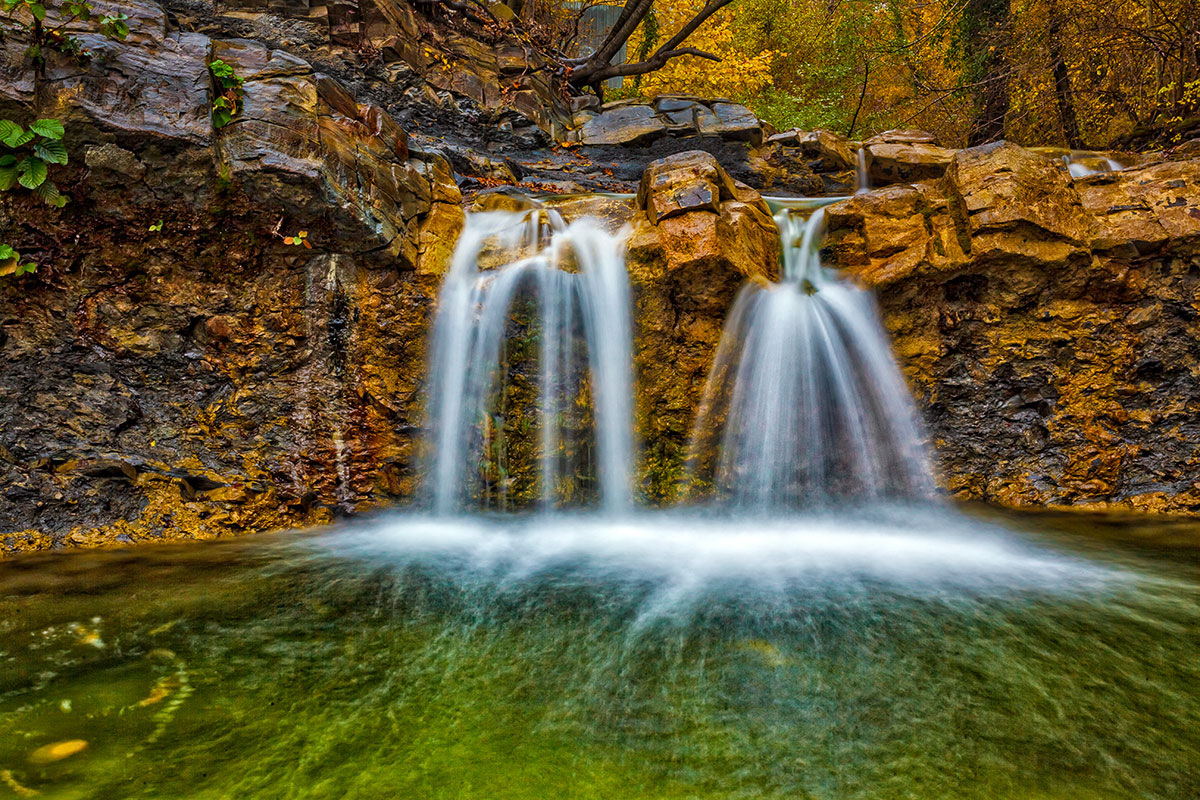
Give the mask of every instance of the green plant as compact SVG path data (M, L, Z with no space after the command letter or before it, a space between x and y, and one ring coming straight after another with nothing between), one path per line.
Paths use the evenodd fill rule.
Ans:
M0 0L0 32L22 32L28 36L30 43L26 50L26 55L40 71L44 65L46 50L58 52L71 58L78 63L83 63L90 59L92 54L76 36L65 31L72 22L92 20L95 12L92 3L87 0L66 0L53 4L45 0ZM98 16L99 32L110 38L124 40L129 32L126 14L117 13ZM48 9L55 9L53 24L47 24Z
M242 109L243 87L244 80L236 74L230 65L218 59L211 62L208 66L216 88L212 105L212 120L214 128L219 129L229 124Z
M48 169L50 164L65 165L68 160L67 150L62 141L64 130L62 123L56 119L39 119L30 125L28 130L10 120L0 120L0 191L7 191L17 184L32 191L37 197L50 205L61 208L67 202L67 198L59 192L54 182L48 180Z
M308 232L303 230L298 232L295 236L287 236L283 237L284 243L288 245L301 245L308 249L312 249L312 245L308 240Z
M149 226L148 230L151 232L161 232L163 229L164 221L160 219Z
M19 277L25 274L35 272L37 267L36 263L29 261L22 262L22 256L11 246L0 242L0 277Z

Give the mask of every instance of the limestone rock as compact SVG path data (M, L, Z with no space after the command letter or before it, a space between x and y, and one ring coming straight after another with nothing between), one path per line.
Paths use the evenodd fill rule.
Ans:
M884 319L931 434L942 480L953 495L1019 507L1054 505L1160 511L1200 512L1200 489L1194 477L1194 404L1184 399L1200 393L1200 348L1193 333L1195 307L1200 301L1200 161L1158 163L1071 181L1062 162L1006 143L958 152L942 181L883 188L827 208L829 261L876 289Z
M64 210L26 204L13 192L0 196L0 230L13 231L20 213L22 249L38 255L37 279L0 282L0 487L0 552L75 543L91 546L160 538L200 538L313 524L412 489L413 440L429 308L462 222L461 197L445 158L413 149L395 121L294 56L255 43L168 32L157 5L122 3L122 11L148 22L122 43L81 32L98 57L83 69L49 60L42 113L65 119L70 162L53 175L73 196ZM208 106L208 55L217 54L246 78L244 108L228 127L213 131ZM12 36L0 44L0 61L15 79L0 81L0 117L28 118L22 43ZM311 249L283 241L303 231Z
M639 437L648 444L649 462L641 487L649 497L661 500L672 497L676 491L697 400L701 396L712 356L721 337L721 324L736 295L747 280L766 281L777 274L780 253L778 233L767 206L755 190L731 180L710 154L692 151L654 162L646 170L632 216L627 260L635 301L635 367L640 380L636 424Z
M698 119L697 126L700 133L704 135L715 135L723 138L761 144L763 137L762 124L753 113L743 106L732 103L717 102L711 105L711 114Z
M922 144L936 146L940 144L933 134L926 131L911 129L891 129L872 136L864 141L864 145L869 146L880 144Z
M938 178L942 176L956 152L927 143L905 143L879 142L864 145L868 152L869 176L874 184L887 184L901 182L913 182Z
M650 163L644 173L638 194L638 206L645 208L647 217L652 224L658 224L661 220L698 210L720 211L720 201L733 199L734 193L733 181L710 154L700 151L688 151Z
M657 117L653 108L645 105L628 105L605 110L602 114L588 121L579 131L579 141L586 145L630 145L642 143L658 138L666 131L662 121Z

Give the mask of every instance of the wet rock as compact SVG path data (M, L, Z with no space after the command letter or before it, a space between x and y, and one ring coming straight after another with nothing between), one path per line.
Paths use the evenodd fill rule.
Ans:
M702 135L715 135L726 139L751 142L756 145L761 143L763 139L762 125L755 115L745 107L737 104L717 102L711 105L711 114L697 117L697 128Z
M1020 507L1054 506L1200 512L1200 490L1190 466L1198 429L1188 399L1200 391L1200 346L1190 333L1200 292L1200 161L1161 163L1072 181L1061 162L1005 143L957 152L942 181L879 189L828 208L830 260L877 290L885 321L930 430L944 486L958 496Z
M719 212L721 200L731 200L734 196L733 181L710 154L700 151L688 151L650 163L645 172L638 193L638 205L644 209L651 224L658 224L661 220L698 210Z
M5 368L0 375L0 549L87 546L161 538L199 538L312 524L384 501L392 487L411 492L413 453L428 312L463 219L460 194L445 157L416 149L391 117L292 55L254 43L165 30L165 17L141 4L121 5L151 22L123 42L87 39L103 55L82 70L50 60L42 114L65 119L71 163L54 174L75 196L63 210L25 203L15 192L0 196L0 230L20 232L40 264L36 277L0 283ZM214 132L208 118L208 53L218 54L246 78L245 107L229 126ZM27 118L28 86L20 77L0 82L0 117ZM0 44L6 69L23 61L23 43L12 36ZM283 241L303 231L310 248Z
M779 254L778 232L765 203L755 190L732 180L712 156L703 152L684 153L649 164L633 212L627 258L635 299L635 365L639 381L636 430L647 448L647 463L642 475L642 490L651 501L668 501L677 490L696 402L701 395L711 359L720 338L723 318L746 279L764 281L777 274ZM679 201L680 195L699 200L690 206Z
M904 144L915 145L920 144L936 146L940 144L935 135L929 132L915 129L891 129L872 136L862 143L868 147L881 144Z

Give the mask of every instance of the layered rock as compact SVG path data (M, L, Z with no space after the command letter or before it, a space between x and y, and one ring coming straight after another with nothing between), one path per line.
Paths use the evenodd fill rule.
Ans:
M651 100L636 99L615 101L595 110L581 110L572 118L572 129L565 134L565 139L585 145L632 145L645 144L663 136L711 136L733 141L744 141L756 145L763 141L762 122L744 106L726 101L707 101L697 97L677 95L664 95Z
M945 484L956 496L1018 506L1062 505L1193 512L1200 509L1200 489L1195 472L1200 361L1196 322L1200 299L1200 161L1169 162L1072 180L1062 162L1004 143L957 152L940 182L886 188L828 208L830 259L876 290L897 351L925 412Z
M764 281L777 277L780 249L778 232L765 201L754 190L731 179L710 154L690 151L657 161L648 166L638 193L628 247L627 263L635 294L635 357L637 394L637 430L644 447L640 471L642 492L652 503L670 499L677 491L695 412L722 329L724 319L739 289L747 280Z
M0 518L0 550L214 535L308 524L412 490L412 439L428 306L462 220L459 194L445 160L409 149L404 132L374 106L355 103L341 87L294 57L257 45L171 31L153 6L122 6L140 25L125 43L79 34L97 55L85 69L51 62L38 89L39 114L65 121L72 162L51 176L70 191L72 201L60 212L14 191L0 196L0 240L13 241L40 265L36 278L0 282ZM245 108L227 128L211 129L208 58L221 57L246 79ZM35 84L22 61L23 43L4 42L0 116L27 120ZM309 246L284 243L304 231Z

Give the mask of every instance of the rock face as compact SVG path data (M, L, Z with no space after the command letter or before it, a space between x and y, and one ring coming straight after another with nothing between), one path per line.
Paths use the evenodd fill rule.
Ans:
M37 278L0 284L0 552L63 544L102 544L168 536L193 538L306 524L411 491L412 439L428 306L462 220L461 199L445 160L409 149L405 133L375 107L357 104L341 87L296 58L252 44L169 31L150 6L124 6L141 26L126 44L90 37L88 46L102 55L83 70L50 63L40 91L41 115L64 119L72 161L52 176L73 195L61 212L13 191L0 198L0 240L16 242L41 265ZM245 109L219 132L210 127L207 57L219 55L246 78ZM22 65L23 42L4 41L0 117L25 119L33 86ZM303 229L311 249L283 242Z
M956 496L1018 506L1066 505L1185 512L1200 512L1200 484L1195 471L1200 403L1200 346L1196 331L1200 299L1200 161L1167 162L1072 181L1062 162L1004 143L957 152L940 182L887 188L828 208L830 259L876 290L897 351L921 403L938 454L943 482Z
M637 432L644 446L640 488L650 501L667 501L677 492L696 406L702 394L712 356L720 340L724 318L741 286L748 280L764 281L776 278L780 255L779 235L767 205L755 191L732 180L709 153L690 151L655 162L646 169L636 202L627 259L635 300L635 358L637 394Z

